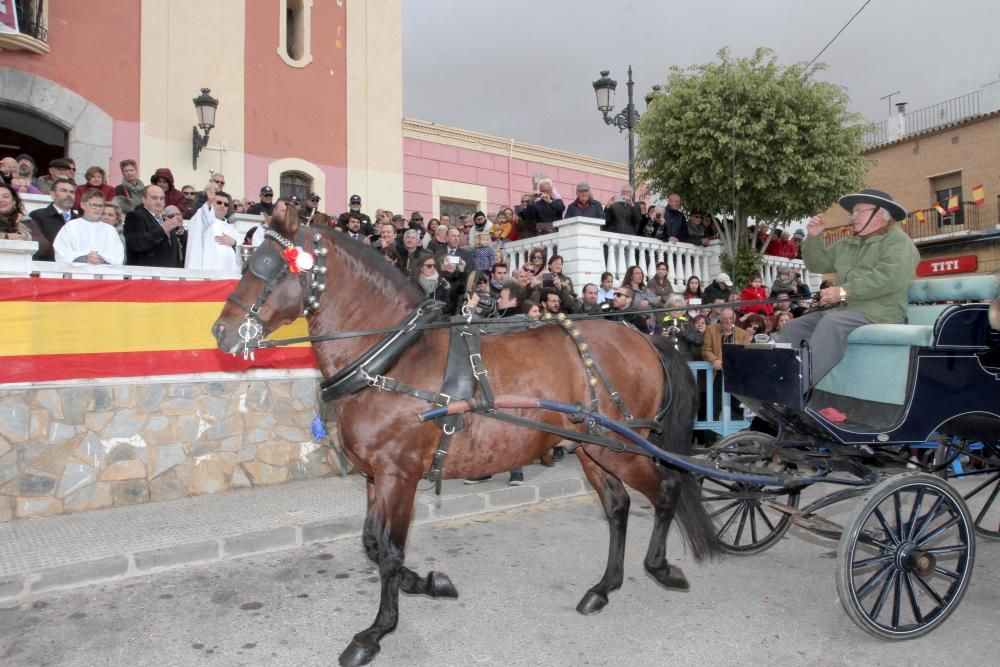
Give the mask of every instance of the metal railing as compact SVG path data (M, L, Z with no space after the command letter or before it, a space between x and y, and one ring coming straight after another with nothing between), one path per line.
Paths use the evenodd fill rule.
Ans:
M896 117L876 123L870 123L865 126L862 137L864 148L870 148L914 134L959 121L982 113L982 91L975 91L942 102L905 113L903 119L903 132L896 137L890 129L890 123L896 122Z
M16 8L18 19L18 28L20 33L47 43L47 28L45 24L45 15L43 3L48 0L17 0L16 4Z
M935 207L920 210L925 222L919 222L915 211L909 213L901 228L915 241L945 238L952 236L978 234L988 231L989 226L981 212L981 206L966 201L960 203L960 211L941 215ZM853 235L853 231L843 228L837 228L824 232L824 241L828 246L842 239Z

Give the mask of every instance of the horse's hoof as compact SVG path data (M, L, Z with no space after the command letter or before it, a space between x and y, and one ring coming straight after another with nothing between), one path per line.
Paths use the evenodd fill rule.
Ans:
M690 589L690 585L680 567L665 564L661 568L655 569L647 569L647 571L653 579L666 589L673 590L686 591Z
M431 571L428 575L428 583L429 593L432 597L439 598L459 598L458 592L450 579L446 574L439 572Z
M608 601L607 596L590 590L584 596L578 604L575 610L584 615L590 615L599 612L607 605Z
M380 650L380 646L377 644L370 645L362 643L355 639L348 646L339 656L339 664L342 667L358 667L370 663L376 656Z

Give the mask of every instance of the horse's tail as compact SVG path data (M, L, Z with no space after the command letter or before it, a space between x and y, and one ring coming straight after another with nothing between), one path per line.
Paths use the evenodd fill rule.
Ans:
M662 427L661 433L651 433L651 441L663 450L681 454L692 453L693 426L699 403L698 391L694 376L679 352L667 337L651 335L650 339L661 358L665 373L664 403L659 420ZM696 560L702 560L722 553L713 521L708 515L701 500L699 483L694 475L661 466L662 474L666 477L674 477L680 485L676 514L684 536Z

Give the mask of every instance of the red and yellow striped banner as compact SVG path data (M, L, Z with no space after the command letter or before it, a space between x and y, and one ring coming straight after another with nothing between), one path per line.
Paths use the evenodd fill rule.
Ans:
M926 216L923 210L917 209L919 210L914 211L914 215L915 219L918 224L926 224L927 220Z
M985 193L984 186L981 184L973 186L972 193L973 203L978 206L985 204Z
M17 278L0 280L0 341L0 382L39 382L56 380L239 371L254 368L316 368L316 358L309 344L256 352L256 360L248 361L219 351L209 330L236 281L95 280ZM307 335L305 320L300 320L273 333L275 339Z

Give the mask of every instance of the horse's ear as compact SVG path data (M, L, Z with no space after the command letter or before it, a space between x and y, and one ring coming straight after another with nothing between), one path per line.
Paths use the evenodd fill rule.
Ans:
M285 221L281 226L283 228L279 230L286 238L294 239L300 227L300 218L297 209L290 205L288 205L286 210Z

